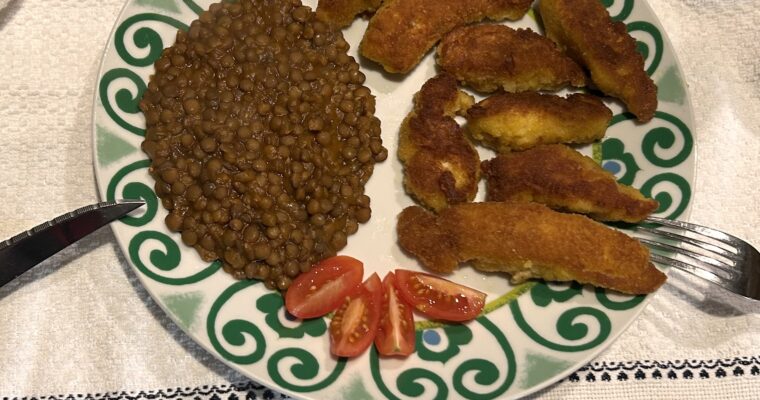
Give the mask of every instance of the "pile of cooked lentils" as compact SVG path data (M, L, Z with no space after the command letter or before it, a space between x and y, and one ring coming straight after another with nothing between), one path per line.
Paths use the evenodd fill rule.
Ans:
M180 232L183 243L196 249L205 261L222 260L224 270L238 279L258 279L271 289L287 290L293 278L310 269L315 262L334 255L347 244L347 237L371 218L370 201L364 189L376 163L387 159L387 150L382 146L380 122L374 115L375 101L355 60L346 54L349 46L340 33L315 20L313 11L296 0L248 0L211 5L187 30L178 32L175 44L165 50L155 64L155 70L140 105L148 125L142 147L151 159L150 173L156 181L155 190L168 212L165 222L170 230Z

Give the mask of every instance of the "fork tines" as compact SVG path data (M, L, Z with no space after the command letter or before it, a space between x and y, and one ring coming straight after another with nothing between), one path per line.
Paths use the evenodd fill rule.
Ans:
M635 228L636 232L652 236L657 240L653 240L645 238L638 238L642 243L653 249L666 252L662 254L653 253L653 260L667 265L684 262L670 256L675 253L689 258L694 267L698 267L712 274L728 278L727 274L718 271L725 271L730 275L740 258L738 248L726 241L731 239L730 235L708 228L680 221L676 221L653 217L649 217L644 221L661 226L655 227L640 225ZM691 237L672 230L680 230L692 233ZM677 243L687 244L691 247L684 246ZM704 278L704 274L698 274ZM712 244L707 240L712 240Z
M678 268L724 287L733 292L752 298L760 297L759 279L756 275L760 275L760 255L750 244L737 237L718 230L685 222L654 217L650 217L634 228L638 239L654 251L651 255L651 260L657 263Z

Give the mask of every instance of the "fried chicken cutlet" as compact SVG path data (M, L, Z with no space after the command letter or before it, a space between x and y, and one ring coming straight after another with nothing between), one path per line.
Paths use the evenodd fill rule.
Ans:
M479 156L473 145L465 137L462 129L454 119L455 113L464 111L472 105L474 101L472 97L457 89L455 77L444 73L428 80L414 98L414 108L402 123L399 136L398 156L404 167L404 186L408 193L421 204L436 211L444 208L448 205L472 201L477 191L477 184L480 178Z
M590 143L602 138L612 117L611 111L596 97L585 94L572 94L565 98L554 95L531 92L521 93L501 93L493 95L476 104L467 113L467 131L474 139L499 152L526 149L540 144L561 143Z
M533 0L386 0L370 21L359 48L362 55L381 64L386 71L394 73L406 73L413 69L442 36L458 26L480 21L486 18L496 21L507 19L516 20L522 17L528 10Z
M569 85L577 87L585 86L586 78L582 68L574 61L559 50L555 43L543 36L528 29L513 29L505 25L493 24L483 24L460 27L446 34L437 47L437 62L442 69L452 74L461 82L481 92L492 92L501 88L508 92L516 92L542 90L557 90Z
M449 207L436 215L416 206L408 207L399 215L397 225L398 242L401 248L416 258L425 269L440 273L450 273L462 262L470 261L475 269L491 272L508 272L516 283L532 277L551 281L573 281L611 289L630 294L651 293L664 283L667 277L649 261L649 250L631 237L581 215L560 213L538 203L508 202L465 203Z
M487 201L517 201L542 203L554 209L586 214L597 220L612 221L639 222L656 210L659 205L657 201L645 197L635 188L617 183L615 177L590 158L565 145L554 144L538 146L524 151L503 154L482 163L482 171L487 180Z
M380 6L383 0L319 0L316 12L317 19L330 25L336 28L342 28L351 25L356 16L362 13L377 10Z
M607 95L618 98L626 105L627 109L637 117L641 123L651 120L657 107L657 87L644 70L644 59L636 48L636 41L628 34L625 23L612 20L608 12L599 0L540 0L539 9L545 28L546 35L564 49L569 55L588 69L592 80L596 87Z

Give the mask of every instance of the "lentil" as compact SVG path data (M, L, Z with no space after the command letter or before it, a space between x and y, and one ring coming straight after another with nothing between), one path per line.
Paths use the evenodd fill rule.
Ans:
M260 279L270 289L286 290L294 278L319 260L334 255L347 244L347 240L371 215L369 199L364 193L364 185L372 174L374 164L388 157L380 136L380 121L374 116L375 102L354 59L346 54L348 45L340 33L315 20L314 12L296 0L242 0L235 3L215 3L190 25L188 32L179 31L174 45L163 51L140 105L148 125L142 147L151 159L150 173L156 181L156 193L170 212L165 221L170 230L181 232L182 242L195 248L204 260L222 260L223 269L237 279Z

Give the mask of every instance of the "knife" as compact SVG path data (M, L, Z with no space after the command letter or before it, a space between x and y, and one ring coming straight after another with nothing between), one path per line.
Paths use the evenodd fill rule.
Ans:
M144 204L141 200L118 200L116 201L99 203L87 206L65 214L28 230L0 243L0 287L4 285L61 250L105 225L125 215Z

